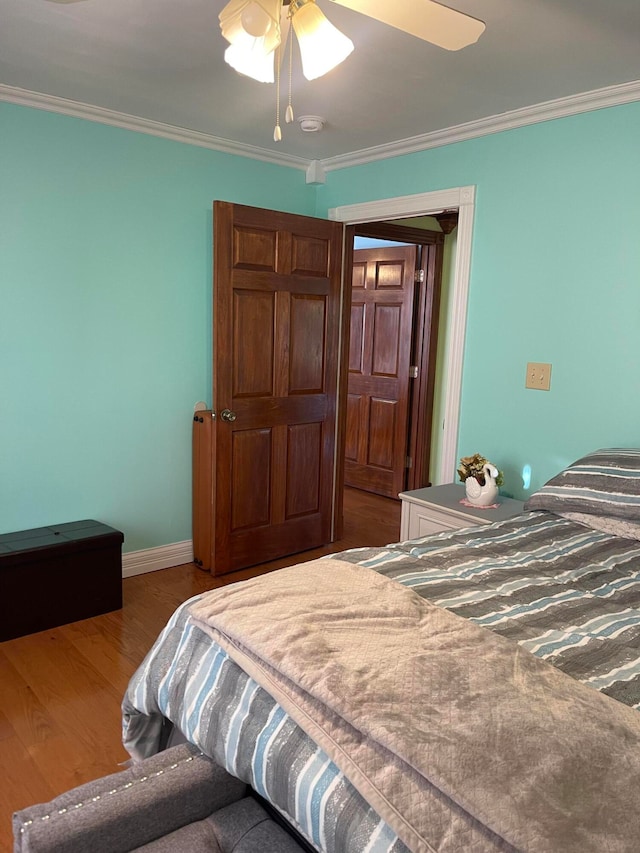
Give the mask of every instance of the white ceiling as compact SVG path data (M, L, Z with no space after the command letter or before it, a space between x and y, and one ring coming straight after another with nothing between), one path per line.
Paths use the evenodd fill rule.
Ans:
M486 22L486 30L478 42L458 52L445 51L325 0L317 1L329 19L355 42L355 51L342 65L323 78L310 82L303 79L298 63L294 63L293 104L296 115L320 115L327 120L321 133L303 133L297 123L283 127L283 141L274 143L275 87L241 77L223 62L224 42L216 19L226 0L89 0L61 5L41 0L0 0L0 98L11 100L17 88L86 104L308 161L328 159L452 127L529 106L640 79L640 0L453 0L448 4ZM282 89L282 116L286 105L286 73Z

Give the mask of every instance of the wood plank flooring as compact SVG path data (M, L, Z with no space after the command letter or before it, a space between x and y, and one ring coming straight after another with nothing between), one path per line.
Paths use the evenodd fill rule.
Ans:
M346 489L344 537L331 545L241 571L217 579L189 564L125 579L123 583L123 610L9 641L0 644L0 853L13 851L11 813L33 803L44 802L73 787L106 774L117 772L128 756L121 744L120 702L130 678L175 608L189 597L203 591L351 547L386 544L399 539L400 502L352 489Z

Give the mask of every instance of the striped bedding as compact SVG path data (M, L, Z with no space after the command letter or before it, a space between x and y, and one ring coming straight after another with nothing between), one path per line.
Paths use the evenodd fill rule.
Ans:
M575 678L633 708L640 708L640 542L606 534L548 512L533 511L497 524L454 531L381 548L350 550L334 557L377 570L440 605L510 639ZM125 747L138 758L161 749L164 728L168 719L192 742L271 801L319 851L336 851L406 851L406 847L358 794L341 772L264 691L188 620L190 600L177 611L132 680L123 703ZM487 831L487 839L494 849L511 850Z
M511 639L573 677L636 709L640 707L640 541L612 536L547 512L528 512L505 522L446 533L381 549L361 549L341 554L341 559L365 565L399 581L440 606Z
M561 514L572 512L584 512L594 514L603 514L613 518L627 519L636 523L640 518L640 448L604 448L588 454L577 460L560 472L529 498L525 509L545 510Z
M246 782L282 813L297 830L315 849L329 853L348 851L355 853L408 853L406 847L380 818L321 749L297 726L267 692L248 676L205 633L189 623L189 607L202 596L195 596L178 609L133 677L123 701L123 744L134 758L140 759L159 752L166 739L166 724L168 720L189 740L234 775Z

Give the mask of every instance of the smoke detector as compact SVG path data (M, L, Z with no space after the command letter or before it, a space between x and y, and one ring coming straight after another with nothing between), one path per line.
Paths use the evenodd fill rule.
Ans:
M320 132L324 127L325 123L325 119L319 116L313 116L309 115L307 116L301 116L298 120L302 131L307 132Z

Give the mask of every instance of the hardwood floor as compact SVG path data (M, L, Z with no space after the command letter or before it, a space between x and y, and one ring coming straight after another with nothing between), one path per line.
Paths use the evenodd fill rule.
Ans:
M241 571L217 579L189 564L129 578L123 581L124 606L122 610L8 641L0 645L0 853L13 851L11 813L33 803L46 802L66 790L100 776L119 771L119 764L129 759L120 741L120 703L130 678L176 606L194 594L229 583L351 547L386 544L399 539L400 502L346 488L344 537L331 545Z

